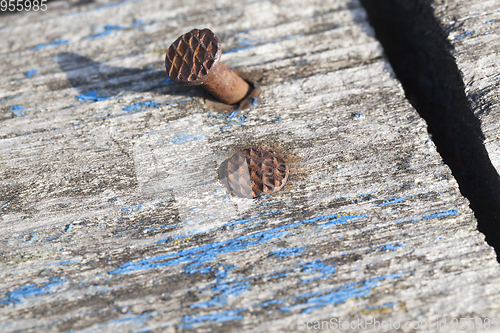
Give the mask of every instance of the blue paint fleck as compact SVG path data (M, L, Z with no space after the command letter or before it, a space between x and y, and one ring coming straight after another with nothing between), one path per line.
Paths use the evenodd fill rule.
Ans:
M346 216L338 215L327 215L314 218L301 221L301 223L303 223L308 224L327 219L329 221L325 223L321 223L320 226L324 227L332 225L341 224L349 222L351 220L359 218L363 218L367 216L368 215L362 214L360 215L344 215Z
M267 301L256 305L253 307L264 307L275 304L281 304L284 302L281 300L269 300L271 301Z
M90 91L90 92L83 94L77 95L76 97L81 101L103 101L108 99L112 96L100 97L98 96L98 92L96 91Z
M120 216L128 216L134 213L135 212L140 210L144 208L145 206L142 204L134 204L129 208L125 207L121 208L122 211L126 211Z
M247 291L250 287L249 281L242 281L234 280L232 281L225 281L217 283L211 290L215 293L220 292L220 293L212 298L208 301L204 302L195 303L190 306L192 308L204 308L212 306L220 307L226 305L230 296L236 297Z
M112 33L112 31L106 31L102 32L89 36L83 39L86 40L90 40L106 36Z
M14 105L16 106L11 106L10 108L16 116L24 116L24 114L26 110L22 107L19 105Z
M230 119L235 118L239 113L239 111L234 111L232 112L231 112L230 116L229 114L227 118Z
M30 284L16 288L12 291L7 293L5 297L4 296L0 302L0 305L13 305L21 303L23 299L30 297L48 294L62 287L68 281L63 281L67 278L52 277L54 278L49 278L49 280L45 282L33 284Z
M309 283L317 280L326 278L332 275L336 272L336 266L330 266L318 260L313 261L299 266L304 273L313 274L321 273L323 275L313 278L300 281L304 284L308 284Z
M387 251L396 250L398 248L403 247L404 245L400 243L395 243L393 244L387 244L380 247L379 248L379 249L384 250L389 250Z
M34 241L37 237L36 235L31 235L29 239L26 240L26 242L30 242Z
M470 30L472 31L468 31L463 34L460 35L455 37L455 39L458 39L466 36L471 34L475 32L475 30Z
M203 138L205 136L203 135L193 135L183 134L179 134L168 140L174 143L182 143L195 140L199 140Z
M28 78L37 73L38 71L39 70L35 69L33 70L32 70L25 72L26 77L28 77Z
M65 232L70 232L72 230L73 226L72 224L69 224L67 225L63 228L64 233Z
M112 33L114 31L127 29L118 25L107 25L103 27L104 31L98 33L84 38L84 40L90 40L108 35Z
M435 218L450 216L457 216L457 210L448 210L450 211L439 213L438 213L423 217L422 220L425 220Z
M125 29L125 28L118 25L108 25L104 26L104 29L107 30L118 30Z
M249 103L251 107L252 107L256 106L258 102L258 98L257 97L254 97L250 98L248 103Z
M140 102L128 107L127 107L122 110L128 111L126 112L133 111L144 110L144 109L152 107L159 107L163 105L158 103L157 103L154 101L143 101L145 102Z
M36 46L29 48L32 50L38 50L46 47L50 47L68 43L68 40L62 39L58 39L50 43L46 44L40 44Z
M294 297L289 300L292 302L297 301L297 304L289 306L281 307L280 309L287 312L295 310L299 310L303 313L309 313L322 308L328 305L333 305L343 303L352 298L365 297L371 294L371 289L377 286L379 282L388 279L397 278L409 273L398 273L370 279L360 282L349 283L339 288L335 288L314 292L310 292Z
M285 257L296 256L294 255L299 255L306 249L303 247L291 247L289 248L285 248L271 252L270 255L272 256L276 256L281 258Z
M80 261L80 259L72 259L70 260L59 262L54 263L57 265L64 265L74 263L76 263Z
M387 201L383 203L376 205L379 206L383 206L390 205L398 203L403 202L407 199L404 198L392 198Z

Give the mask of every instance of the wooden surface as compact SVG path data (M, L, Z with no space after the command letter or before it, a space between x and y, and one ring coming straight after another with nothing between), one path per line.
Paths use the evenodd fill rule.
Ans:
M0 99L1 103L0 142L0 331L145 332L199 331L204 332L283 332L304 330L302 324L319 320L399 322L402 331L436 331L436 321L447 319L447 331L453 332L453 318L495 318L500 308L500 272L494 253L477 230L474 216L427 134L425 123L407 102L357 1L318 1L200 2L126 1L116 2L52 2L46 12L2 16L0 32ZM262 90L250 109L228 112L213 110L200 89L174 86L163 70L164 51L179 35L195 27L212 29L222 41L224 63L238 70ZM237 151L256 145L277 151L290 162L290 181L278 194L254 200L231 197L217 180L217 166Z
M500 92L500 71L499 52L500 30L500 2L495 0L476 0L464 2L457 0L435 1L436 15L449 31L449 40L454 48L453 53L464 80L467 95L471 103L472 110L481 121L482 128L485 138L485 146L496 169L500 172L500 122L498 117Z

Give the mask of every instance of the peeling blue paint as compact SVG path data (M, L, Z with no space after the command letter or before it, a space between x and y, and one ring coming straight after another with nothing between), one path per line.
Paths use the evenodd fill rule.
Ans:
M10 108L16 116L24 116L24 114L26 111L24 108L19 105L13 105L15 106L11 106Z
M9 292L4 296L0 302L0 305L15 305L21 303L25 298L43 295L48 294L60 288L67 283L66 278L52 277L54 278L49 278L49 280L45 282L25 285L14 289L13 291Z
M288 248L285 248L271 252L270 255L280 257L280 258L294 256L299 255L306 249L303 247L292 247Z
M435 218L451 216L457 216L458 214L458 210L449 210L449 211L438 213L422 217L423 218L417 219L404 220L400 221L394 223L397 224L399 224L409 222L414 223L419 222L430 219Z
M239 113L239 111L232 111L227 117L228 119L232 119L236 117Z
M102 97L98 96L98 92L96 91L90 91L90 92L83 94L77 95L76 97L81 101L103 101L108 99L112 96L106 96Z
M80 262L80 259L70 259L72 260L68 260L60 262L57 262L54 264L59 265L64 265L69 264L76 263Z
M319 217L282 225L269 230L265 230L246 235L242 235L230 240L216 242L187 249L175 253L159 255L143 259L137 262L130 262L120 265L118 269L110 271L109 274L127 274L132 272L164 267L168 267L186 264L184 271L189 273L206 263L217 259L219 255L241 251L255 245L259 245L273 239L281 237L288 233L286 232L303 225L315 223L324 220L329 220L325 223L317 224L321 227L325 227L334 224L341 224L362 217L366 215L347 215L343 216L335 215L327 215Z
M37 237L36 235L32 234L26 241L26 242L30 242L34 241Z
M128 208L126 207L122 207L121 210L125 212L121 214L122 218L124 216L128 216L134 213L135 212L140 210L146 207L144 204L134 204Z
M160 82L166 85L175 85L175 83L169 78L166 79Z
M28 78L32 76L38 72L40 70L35 69L33 70L32 70L25 72L26 77L28 77Z
M456 210L448 210L450 211L439 213L438 213L423 217L422 220L425 220L435 218L451 216L457 216L458 211Z
M1 101L5 101L11 99L12 99L19 96L20 95L10 95L5 97L1 99L0 100Z
M349 283L339 288L332 288L325 290L314 292L310 292L291 298L290 302L296 302L296 304L282 307L280 309L287 312L294 311L299 311L303 313L309 313L322 308L328 305L333 305L346 302L349 299L369 296L372 292L372 288L376 287L380 281L388 279L396 279L401 276L407 275L409 273L398 273L370 279L360 282Z
M46 44L40 44L30 48L32 50L37 50L42 49L46 47L51 47L68 43L68 40L62 39L57 39L50 43Z
M384 250L389 250L387 251L396 250L398 248L403 247L404 245L400 243L395 243L391 244L387 244L377 248Z
M117 25L107 25L103 27L104 31L103 31L87 37L83 39L85 40L90 40L108 35L118 30L123 30L127 28Z
M299 266L304 273L313 274L321 273L323 275L313 278L307 279L300 281L304 284L308 284L319 279L323 279L332 276L336 271L336 266L330 266L318 260L313 261Z
M316 221L328 220L328 222L319 224L322 227L326 227L332 225L341 224L346 223L354 219L363 218L367 217L367 215L363 214L359 215L327 215L314 218L301 221L299 222L302 223L308 224L318 222Z
M145 110L146 108L159 107L163 105L158 103L157 103L154 101L142 101L144 102L140 102L128 107L126 107L122 110L128 111L126 112L132 111Z
M193 135L183 134L179 134L168 140L174 143L182 143L195 140L199 140L203 138L205 136L203 135Z
M455 37L455 39L458 39L466 36L471 34L475 32L475 30L470 30L472 31L468 31L463 34L460 35Z
M403 198L398 198L394 197L396 198L387 199L389 200L385 202L377 205L378 206L383 206L390 205L398 203L403 202L407 199Z
M247 291L250 287L249 281L242 281L234 280L232 281L226 281L217 283L211 290L215 293L219 292L221 293L213 297L208 301L195 303L190 306L190 308L204 308L214 306L220 307L226 305L230 296L236 297Z
M252 307L264 307L275 304L281 304L284 302L281 300L272 300L268 301L258 304Z

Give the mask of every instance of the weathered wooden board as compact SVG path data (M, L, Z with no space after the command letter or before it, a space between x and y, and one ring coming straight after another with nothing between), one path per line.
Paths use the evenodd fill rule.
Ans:
M453 332L453 318L494 318L500 307L500 271L493 251L477 231L474 217L450 173L438 155L422 121L408 103L366 21L365 13L356 1L214 1L209 2L103 1L78 5L58 1L44 13L25 13L2 17L0 33L0 95L3 119L0 123L0 239L0 331L121 331L125 332L228 331L284 332L304 329L305 323L320 320L360 321L368 332L382 330L365 324L371 320L400 325L402 331L437 331L436 323L446 319L447 331ZM201 89L176 87L163 72L163 52L177 36L195 27L209 27L222 39L224 63L241 72L262 89L259 97L250 109L224 113L210 108ZM217 166L236 151L256 144L280 152L290 163L290 182L278 194L253 200L231 197L217 180Z
M454 48L453 52L458 66L463 75L467 95L471 103L472 110L481 121L482 129L485 136L485 146L496 169L500 172L500 121L498 116L500 96L500 64L499 60L500 44L500 2L495 0L475 0L471 1L448 0L435 2L436 15L449 31L449 40Z

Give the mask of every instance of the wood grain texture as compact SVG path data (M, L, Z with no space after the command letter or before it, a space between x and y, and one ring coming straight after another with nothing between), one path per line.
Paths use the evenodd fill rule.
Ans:
M482 128L485 138L485 146L496 169L500 171L500 122L498 118L498 112L500 96L500 65L498 61L499 54L500 22L500 2L493 0L477 0L464 2L457 0L435 1L436 15L440 20L445 28L449 30L449 40L454 48L453 53L464 80L467 95L470 101L473 112L481 121Z
M329 319L399 322L403 331L416 331L406 324L432 323L419 331L436 331L435 322L447 318L450 333L453 317L494 318L500 309L500 271L493 251L476 230L476 221L451 174L438 155L422 121L406 100L357 1L211 1L202 5L195 1L126 0L119 2L99 1L76 6L69 2L57 2L45 12L31 12L2 17L0 33L0 96L2 112L0 127L0 282L0 331L124 332L228 331L282 332L301 331L300 323ZM164 50L180 35L194 28L210 27L222 40L222 61L260 87L262 93L249 109L226 113L212 109L201 89L174 86L163 70ZM289 162L290 176L287 185L277 194L254 200L231 197L217 180L217 167L237 151L257 145L277 152Z

